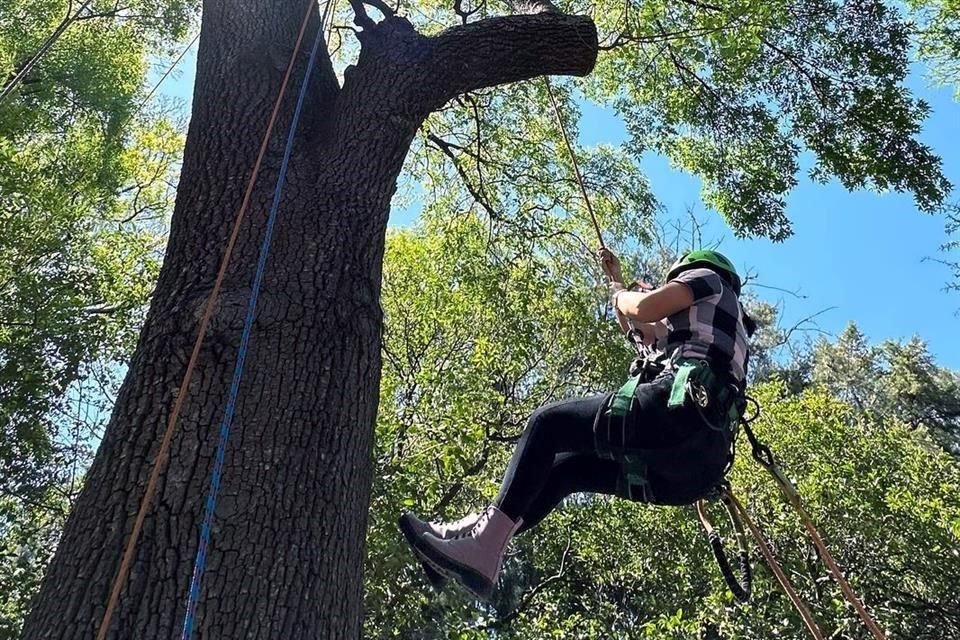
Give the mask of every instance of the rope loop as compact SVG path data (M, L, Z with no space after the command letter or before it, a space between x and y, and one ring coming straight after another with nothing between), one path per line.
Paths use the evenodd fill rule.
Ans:
M702 526L707 536L710 547L724 580L731 592L737 600L744 603L749 601L752 589L752 570L750 565L748 548L743 523L728 497L730 490L729 484L725 481L721 481L702 499L696 502L696 510ZM706 511L705 501L720 501L726 511L739 546L737 557L737 570L736 573L726 551L723 539L710 520Z
M752 430L751 423L756 418L755 416L749 420L745 419L741 420L742 425L750 443L752 451L752 456L760 465L769 470L775 466L776 460L770 448L765 444L760 441Z
M748 418L745 409L740 421L747 424L751 424L759 418L761 414L761 408L759 402L754 398L744 393L743 398L745 405L744 410L748 404L753 407L753 412Z

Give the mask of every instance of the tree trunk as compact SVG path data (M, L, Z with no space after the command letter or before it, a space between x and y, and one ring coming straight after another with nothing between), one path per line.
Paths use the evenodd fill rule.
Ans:
M391 16L376 25L363 20L361 55L340 88L327 56L315 71L285 189L228 447L196 625L199 638L358 638L361 632L362 568L380 368L381 312L378 299L389 203L409 144L426 115L460 92L544 74L585 74L592 68L597 50L596 31L587 18L559 15L499 17L452 29L432 39L418 35L404 19ZM105 436L23 632L26 640L94 638L171 409L215 274L306 5L268 0L205 2L193 112L166 257L144 329ZM170 451L107 637L144 640L176 637L181 625L222 412L235 361L244 312L287 127L306 64L305 52L300 58L216 308ZM307 37L320 26L315 18Z

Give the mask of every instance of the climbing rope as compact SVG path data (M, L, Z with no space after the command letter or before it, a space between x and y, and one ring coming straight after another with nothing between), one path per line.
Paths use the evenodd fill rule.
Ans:
M582 175L577 157L566 128L559 105L548 77L544 75L544 82L555 116L563 140L578 184L587 210L591 220L601 249L606 249L606 245ZM637 353L638 358L642 359L649 355L649 350L643 342L642 332L638 331L630 320L626 320L630 329L624 331L625 337Z
M842 571L823 541L822 537L802 503L802 499L797 489L779 466L771 450L756 437L750 425L750 421L745 421L743 425L752 449L752 457L771 475L786 501L793 507L835 581L836 581L845 600L853 607L861 621L871 634L875 640L886 640L886 634L869 613L861 600L857 597Z
M181 640L190 640L206 561L206 551L209 544L212 521L215 512L227 442L234 414L256 312L257 303L279 209L280 201L299 120L320 44L323 40L326 14L330 6L328 2L315 37L289 130L271 207L268 216L245 318L234 372L221 425L214 467L211 477L201 529L201 535L195 560L181 638Z
M134 552L141 533L146 515L156 491L159 476L169 454L170 444L186 397L202 344L230 262L231 258L271 136L302 42L315 2L308 0L306 11L261 144L253 169L222 258L219 270L199 323L197 336L156 457L154 461L143 497L117 573L114 579L109 600L97 634L97 640L104 640L108 631L110 623L132 563Z
M727 489L726 494L736 509L739 516L746 524L757 543L766 562L773 572L776 579L801 617L811 636L816 640L826 640L808 607L799 596L786 574L780 566L765 540L762 533L750 517L747 511L733 493Z
M181 51L151 89L146 96L135 109L133 113L138 113L147 105L161 85L172 73L199 39L200 35L199 31Z
M599 225L582 175L579 166L578 160L570 139L557 101L551 84L548 77L544 76L544 83L564 142L574 171L575 176L582 194L586 208L589 214L601 248L606 249L601 230Z

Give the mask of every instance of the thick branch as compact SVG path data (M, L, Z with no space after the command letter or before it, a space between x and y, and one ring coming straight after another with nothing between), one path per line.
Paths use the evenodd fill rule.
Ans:
M431 57L427 65L429 72L428 81L435 89L438 100L434 108L462 93L507 83L526 80L543 75L567 75L584 76L593 69L598 51L598 38L595 25L589 17L542 13L535 15L521 15L491 18L449 29L431 40Z
M360 27L366 29L371 29L376 27L376 23L370 18L365 9L364 4L361 0L350 0L350 4L354 12L354 22Z

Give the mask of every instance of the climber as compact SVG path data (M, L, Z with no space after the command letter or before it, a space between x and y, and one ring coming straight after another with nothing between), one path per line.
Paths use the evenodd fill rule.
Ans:
M636 291L625 285L617 255L603 248L597 256L610 281L610 301L619 322L667 357L659 359L661 371L651 374L643 366L618 393L568 399L541 407L531 416L513 454L495 502L485 510L452 523L428 523L407 512L400 519L400 528L435 587L452 577L482 599L488 599L495 586L507 543L514 535L538 525L568 494L583 492L607 494L655 504L679 505L692 503L714 488L726 473L731 457L731 444L744 387L747 362L747 339L755 327L740 303L741 281L732 263L718 251L691 251L679 258L669 270L665 285L652 291Z

